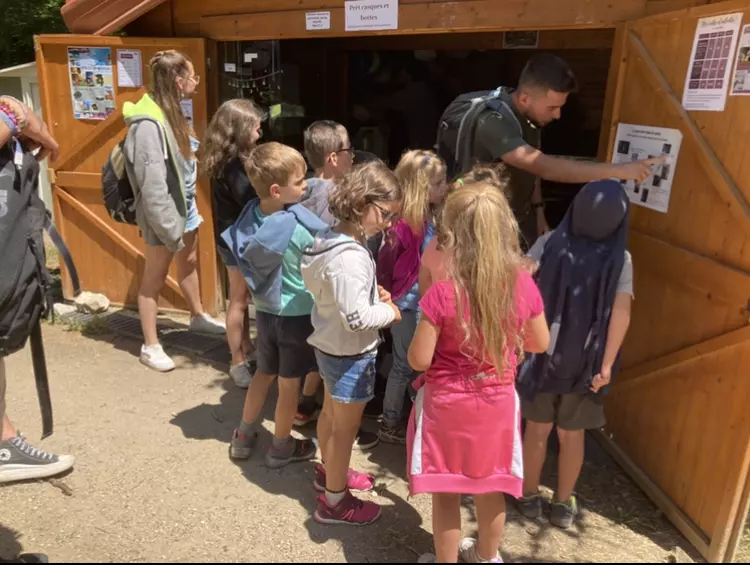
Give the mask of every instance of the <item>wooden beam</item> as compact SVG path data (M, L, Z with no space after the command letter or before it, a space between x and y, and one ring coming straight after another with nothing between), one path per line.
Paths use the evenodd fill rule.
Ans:
M107 223L81 203L74 197L59 187L55 187L55 193L59 199L68 205L82 215L104 234L108 238L113 239L118 246L130 255L140 261L146 261L143 255L137 248L121 235L112 229ZM179 285L171 276L167 276L166 281L166 286L177 293L180 297L182 294ZM61 207L59 211L61 218L63 213Z
M662 511L665 515L696 548L703 555L707 555L709 548L709 540L701 530L664 492L661 488L648 477L645 472L641 470L617 444L601 430L594 430L590 432L594 437L647 495Z
M600 133L598 152L598 159L603 162L609 162L619 120L619 113L622 96L626 71L628 51L627 46L627 31L626 24L620 24L616 29L610 61Z
M658 66L639 37L631 29L628 38L630 46L649 72L645 74L650 80L655 90L654 94L663 93L668 109L680 122L687 141L696 144L698 157L707 176L714 186L720 198L726 205L732 215L745 227L745 232L750 231L750 206L742 193L728 173L722 163L700 131L688 112L683 107L681 101L661 72ZM743 5L747 7L746 0Z
M55 173L55 185L59 187L80 188L90 190L101 190L102 186L101 173L87 173L75 172L59 171Z
M406 4L400 5L398 30L367 32L345 32L345 14L343 6L329 8L331 15L331 26L330 30L310 32L305 30L305 15L307 10L295 10L215 16L203 16L200 20L201 36L223 41L355 36L417 34L432 33L494 31L529 29L575 29L612 27L615 22L639 16L643 13L644 0L622 0L615 2L590 1L585 3L544 0L465 0L458 1Z
M503 50L503 32L483 32L481 33L460 33L384 36L346 37L331 39L327 46L331 49L352 50L407 51L423 49L442 50ZM540 31L538 48L548 50L577 49L611 49L613 44L614 29L586 29L584 30L556 30Z
M747 0L708 0L709 1L699 3L695 2L696 5L679 10L655 14L638 19L637 24L651 24L666 23L678 20L687 20L691 18L697 19L708 16L714 16L747 10L748 8Z
M723 562L728 563L734 562L735 557L745 530L745 526L747 522L748 512L750 512L750 474L747 474L738 509L738 517L734 522L728 542L727 550L724 555Z
M659 377L666 371L694 362L707 355L729 348L746 345L750 342L750 325L722 335L640 364L625 369L616 378L613 385L613 391L621 391L628 390L636 386L643 386L647 382Z

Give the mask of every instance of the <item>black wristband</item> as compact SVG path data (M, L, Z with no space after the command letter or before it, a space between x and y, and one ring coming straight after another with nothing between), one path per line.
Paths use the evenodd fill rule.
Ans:
M532 203L531 205L534 210L543 209L545 206L544 202L539 202L537 203Z

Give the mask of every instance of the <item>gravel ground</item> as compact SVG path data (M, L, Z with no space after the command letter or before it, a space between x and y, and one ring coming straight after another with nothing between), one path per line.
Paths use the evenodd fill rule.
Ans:
M363 529L319 526L310 517L315 504L312 464L299 464L274 472L263 467L262 448L270 442L269 421L258 452L245 464L233 464L227 457L228 440L241 411L244 393L235 388L218 368L180 356L177 370L168 375L156 374L137 363L138 344L129 339L106 335L86 337L58 326L45 326L45 342L52 383L56 428L52 438L39 443L40 423L29 354L25 351L8 359L8 413L32 441L45 449L77 455L75 471L55 481L28 482L0 487L0 556L6 557L22 550L48 552L52 561L367 562L415 562L419 554L432 550L430 498L422 496L407 501L404 447L381 445L369 453L356 455L354 465L378 475L378 490L371 496L386 507L380 522ZM580 488L585 511L576 527L564 533L544 521L525 521L510 505L504 551L505 560L543 562L684 562L696 554L618 467L592 441ZM469 498L464 506L464 529L467 536L476 530ZM551 472L545 484L554 485Z

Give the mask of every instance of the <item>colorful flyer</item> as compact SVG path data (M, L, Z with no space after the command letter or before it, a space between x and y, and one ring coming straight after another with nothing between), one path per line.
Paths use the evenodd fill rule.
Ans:
M76 47L68 47L68 56L69 72L71 87L72 103L75 118L85 120L103 120L116 111L115 96L113 82L113 66L110 48Z
M739 42L732 85L731 95L742 95L746 96L750 95L750 25L743 26Z
M684 88L682 104L686 110L723 111L725 107L732 62L734 58L742 16L742 12L698 19L693 46Z

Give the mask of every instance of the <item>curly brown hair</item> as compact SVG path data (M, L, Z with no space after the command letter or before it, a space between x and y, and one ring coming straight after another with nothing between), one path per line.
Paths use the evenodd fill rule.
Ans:
M356 167L338 183L329 196L329 208L332 215L340 221L347 221L359 225L367 205L372 203L401 201L403 197L402 187L394 173L381 161L377 160Z

